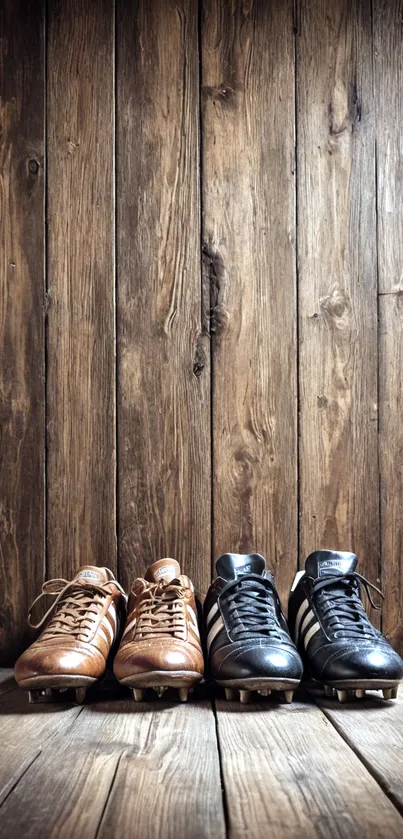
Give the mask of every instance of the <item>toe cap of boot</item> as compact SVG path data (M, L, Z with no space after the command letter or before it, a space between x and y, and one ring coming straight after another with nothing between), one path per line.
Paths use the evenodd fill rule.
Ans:
M263 678L300 680L303 672L303 667L301 659L297 651L286 646L264 645L249 646L245 644L240 647L234 644L233 649L221 648L214 656L211 663L212 677L222 680Z
M122 646L115 657L114 666L114 672L117 679L123 681L143 673L162 672L182 672L203 673L203 659L201 653L195 648L190 648L190 645L176 641L169 640L165 642L146 641L130 642Z
M89 649L80 649L74 646L49 645L49 646L34 645L23 653L17 661L14 668L14 676L19 685L24 686L32 680L44 679L71 678L72 684L75 678L96 679L101 677L105 669L105 662L102 655L97 651Z

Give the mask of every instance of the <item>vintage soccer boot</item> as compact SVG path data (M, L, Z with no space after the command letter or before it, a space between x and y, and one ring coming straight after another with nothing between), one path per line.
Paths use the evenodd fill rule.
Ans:
M371 595L371 588L381 596L381 592L356 571L358 559L353 553L319 550L307 557L304 570L297 573L290 595L288 620L294 639L303 655L307 669L313 678L324 685L326 696L338 696L339 702L345 702L355 697L363 698L366 690L382 690L385 699L396 698L399 683L403 677L403 662L381 633L371 624L361 600L361 586L365 589L372 605L376 608Z
M88 688L104 675L107 660L118 633L120 616L127 599L122 589L109 569L87 565L81 568L72 581L57 579L45 582L40 595L32 604L28 618L30 628L42 631L38 638L17 660L14 670L15 679L21 688L29 690L29 702L50 701L57 692L63 692L71 688L75 690L77 703L83 702ZM54 596L55 600L40 622L35 627L30 620L34 606L45 596Z
M143 701L145 688L153 688L160 697L168 687L178 688L181 701L187 701L189 691L202 679L204 667L193 584L187 576L182 575L178 562L172 559L162 559L149 566L144 578L139 578L134 581L129 598L127 622L114 663L114 674L121 683L133 689L135 701Z
M289 633L272 575L267 571L264 558L258 554L225 554L216 561L217 578L210 587L204 605L204 619L210 677L224 687L227 699L235 699L239 690L241 703L249 702L250 691L256 691L265 697L273 691L284 691L285 702L292 702L293 694L301 679L303 670L302 662Z

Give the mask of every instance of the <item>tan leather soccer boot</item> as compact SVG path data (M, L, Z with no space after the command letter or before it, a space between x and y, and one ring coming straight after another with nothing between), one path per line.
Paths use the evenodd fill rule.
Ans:
M41 593L31 606L28 621L32 629L43 629L38 638L17 660L14 670L15 679L21 688L29 690L29 702L51 700L55 691L64 691L70 688L75 688L77 703L84 702L87 688L104 675L107 660L118 633L119 621L127 599L121 587L109 569L87 565L81 568L72 581L57 579L45 582ZM45 595L55 596L55 600L43 618L36 626L30 622L33 608Z
M144 689L152 687L160 697L168 687L178 687L180 699L186 702L189 690L203 678L204 666L193 585L187 576L182 575L179 563L172 559L162 559L150 565L144 579L139 578L134 581L129 599L127 621L120 646L114 662L114 672L117 679L123 684L133 689L135 701L141 701L144 697Z

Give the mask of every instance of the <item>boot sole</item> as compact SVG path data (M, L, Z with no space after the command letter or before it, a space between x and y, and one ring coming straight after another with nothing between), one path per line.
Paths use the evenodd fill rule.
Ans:
M363 680L340 680L323 683L326 698L331 698L337 696L339 703L344 703L358 699L364 699L366 690L378 691L382 690L383 698L387 700L396 699L400 682L395 680L375 680L365 679Z
M195 685L203 678L201 673L189 671L151 671L153 672L139 674L119 680L122 684L132 689L134 700L140 702L145 700L145 691L149 688L153 689L160 699L167 688L174 688L178 690L179 698L181 702L186 702Z
M263 696L268 696L275 691L283 691L285 700L288 705L292 703L294 691L300 683L300 680L292 679L275 679L268 677L251 678L224 680L216 680L216 683L225 689L226 700L237 700L239 691L239 699L242 704L247 704L250 700L252 692L257 692Z
M85 700L86 693L88 688L99 680L95 677L79 676L74 676L66 674L66 675L32 677L28 679L22 680L18 683L21 688L29 691L29 700L30 704L43 703L54 701L56 695L71 689L75 690L77 704L82 704Z
M189 671L153 671L148 673L142 673L122 679L119 679L120 683L128 687L135 688L165 688L172 687L176 688L185 687L189 688L195 685L203 678L201 673Z

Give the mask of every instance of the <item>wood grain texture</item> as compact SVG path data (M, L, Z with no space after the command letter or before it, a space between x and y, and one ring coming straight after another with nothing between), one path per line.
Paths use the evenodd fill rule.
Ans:
M114 5L107 0L95 3L79 0L67 3L57 0L51 6L48 29L48 194L49 308L47 396L48 416L48 574L70 578L81 563L106 565L116 571L115 473L114 212L113 178L114 162Z
M100 839L111 839L116 835L154 839L156 835L169 839L225 839L225 828L218 752L214 716L209 702L200 702L186 706L173 704L162 712L152 710L151 705L144 715L143 727L148 723L147 737L138 750L127 749L122 756L113 787L98 835Z
M374 7L374 34L376 113L378 236L380 341L379 346L379 387L380 419L379 423L381 511L382 578L386 598L383 613L383 629L394 646L403 654L403 527L401 511L401 499L403 492L403 431L402 427L403 357L403 206L402 202L403 176L403 144L401 128L403 116L403 38L402 27L403 5L397 0L389 2L376 1Z
M378 693L368 694L365 700L346 705L341 708L337 701L325 699L322 692L311 691L317 703L351 748L355 751L399 811L403 814L403 700L402 695L392 702L383 700Z
M229 551L248 552L255 549L266 555L268 567L275 572L280 593L286 595L296 566L297 540L296 418L296 331L294 173L294 50L292 2L247 2L221 3L216 0L205 0L203 7L202 38L202 119L203 247L205 278L210 287L213 363L214 555Z
M184 705L163 703L135 706L133 700L98 703L84 708L68 732L50 745L27 771L1 808L0 815L0 837L8 839L11 826L27 839L41 835L91 839L121 835L144 838L159 835L165 839L190 839L210 836L214 839L224 839L223 814L214 717L209 703Z
M403 402L403 286L401 292L380 295L379 308L380 327L379 332L380 374L380 420L379 429L380 463L382 570L382 586L385 596L382 614L382 629L395 648L403 655L403 531L401 505L400 501L403 493L403 437L402 426ZM397 223L396 236L400 235Z
M201 590L206 591L210 578L210 387L208 339L203 330L200 247L198 81L197 3L193 0L140 0L130 4L118 2L117 133L118 197L117 209L118 321L119 556L122 581L127 585L134 575L143 573L148 564L166 555L175 557Z
M64 734L81 711L78 706L67 707L64 703L50 706L38 705L34 706L29 705L27 693L17 689L0 696L0 732L1 748L0 775L0 805L2 804L21 777L36 760L51 739L58 733ZM3 820L0 812L0 825Z
M378 576L379 544L378 472L377 463L377 304L374 137L371 17L370 3L365 0L352 4L342 0L330 4L317 0L300 4L299 33L297 48L298 152L298 223L300 422L301 559L316 548L354 550L360 558L360 571L376 582Z
M42 580L44 564L44 449L45 445L44 388L45 343L44 334L45 301L44 266L44 8L42 0L5 0L0 7L0 359L0 659L2 663L12 662L23 644L26 617L29 606Z
M223 772L223 778L229 814L229 836L233 839L247 835L249 839L260 839L265 835L280 836L284 839L309 838L330 836L339 839L370 839L374 836L397 837L402 834L403 820L371 775L318 708L305 696L289 706L268 704L243 707L236 703L218 702L218 730Z

